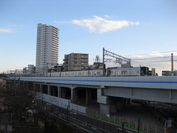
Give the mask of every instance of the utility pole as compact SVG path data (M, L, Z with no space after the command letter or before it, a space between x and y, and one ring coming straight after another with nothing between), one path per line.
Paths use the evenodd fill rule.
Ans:
M174 76L173 65L173 53L171 53L171 76Z
M104 60L105 56L105 49L103 47L103 76L105 76L105 62Z
M58 62L57 64L57 73L58 71Z

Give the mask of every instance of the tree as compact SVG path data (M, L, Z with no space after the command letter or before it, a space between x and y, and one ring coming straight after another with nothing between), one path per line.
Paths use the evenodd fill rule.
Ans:
M32 101L31 97L25 96L8 96L10 97L6 97L3 103L3 106L7 108L8 109L9 117L9 121L10 123L10 118L14 112L15 117L16 115L16 120L18 121L22 119L22 115L23 117L25 113L26 116L26 111L29 106L31 106L31 102L32 104L31 99Z
M16 115L16 120L18 121L22 120L22 117L26 117L26 113L27 109L31 107L32 103L32 100L33 102L35 96L35 92L31 90L24 86L20 87L20 82L18 81L12 81L14 82L8 81L7 84L6 94L10 95L9 96L5 98L5 99L2 103L2 104L6 109L7 107L7 111L9 115L9 121L10 123L10 119L13 113L15 117Z

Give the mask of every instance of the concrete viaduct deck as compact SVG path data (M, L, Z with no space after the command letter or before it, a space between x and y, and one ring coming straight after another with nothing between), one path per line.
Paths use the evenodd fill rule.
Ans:
M22 81L33 82L39 82L52 84L56 84L64 86L72 85L74 88L78 87L101 88L102 90L102 95L105 96L109 96L120 97L138 99L144 100L155 101L171 103L177 103L177 77L173 76L162 76L160 77L156 76L154 77L20 77L21 82Z

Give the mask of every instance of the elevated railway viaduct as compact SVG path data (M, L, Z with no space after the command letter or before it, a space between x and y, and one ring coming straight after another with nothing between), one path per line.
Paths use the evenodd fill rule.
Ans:
M100 112L106 113L108 114L112 112L114 113L121 108L127 104L133 99L138 99L148 101L155 101L160 102L177 104L177 76L145 76L143 77L12 77L8 80L7 84L13 84L30 88L42 94L53 96L56 98L68 99L71 103L76 104L79 102L85 106L91 105L95 103L99 104Z

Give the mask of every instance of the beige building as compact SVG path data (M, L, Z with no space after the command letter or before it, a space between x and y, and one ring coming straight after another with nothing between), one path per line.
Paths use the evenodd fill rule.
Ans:
M82 70L86 68L87 66L88 68L88 61L89 57L88 59L88 54L80 53L73 53L65 55L63 61L65 62L63 63L64 71Z

